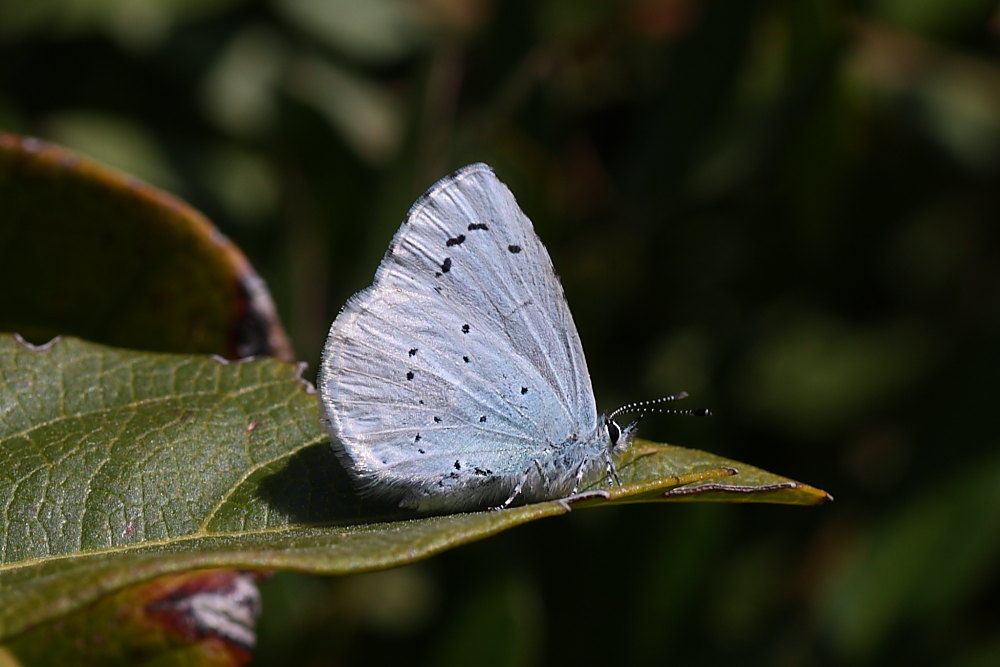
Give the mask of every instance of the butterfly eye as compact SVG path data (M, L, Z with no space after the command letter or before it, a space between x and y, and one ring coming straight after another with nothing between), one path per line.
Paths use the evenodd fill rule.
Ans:
M612 445L616 445L620 437L621 433L621 429L615 421L608 419L610 420L606 420L606 424Z

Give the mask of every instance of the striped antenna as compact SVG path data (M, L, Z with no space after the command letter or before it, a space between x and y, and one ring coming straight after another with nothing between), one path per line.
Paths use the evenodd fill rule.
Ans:
M640 418L646 414L652 412L663 414L672 414L696 416L710 416L712 412L708 409L668 409L657 407L662 404L675 401L681 400L688 397L687 392L683 392L656 399L630 403L623 406L615 410L607 419L613 421L617 415L628 413L639 413Z

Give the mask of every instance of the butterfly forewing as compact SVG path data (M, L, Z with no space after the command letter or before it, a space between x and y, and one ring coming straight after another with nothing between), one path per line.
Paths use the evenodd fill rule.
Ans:
M486 165L476 163L441 180L414 205L378 269L373 285L351 299L333 324L323 357L320 384L333 431L361 474L397 490L415 487L431 493L488 483L504 488L512 486L547 448L593 431L597 418L591 385L577 331L549 256L510 192Z

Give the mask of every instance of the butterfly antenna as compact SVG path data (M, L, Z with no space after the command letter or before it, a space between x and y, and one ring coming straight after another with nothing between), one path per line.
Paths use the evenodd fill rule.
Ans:
M639 420L646 414L653 412L663 414L672 414L696 416L710 416L712 412L708 409L666 409L658 406L665 403L681 400L688 397L687 392L683 392L656 399L630 403L623 406L615 410L607 419L614 420L618 415L626 413L639 413Z

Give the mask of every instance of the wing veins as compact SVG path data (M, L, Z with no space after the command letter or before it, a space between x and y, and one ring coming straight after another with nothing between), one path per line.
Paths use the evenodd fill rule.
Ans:
M488 403L475 398L471 391L463 387L458 383L450 382L439 374L426 369L422 371L450 386L460 385L457 387L468 397L472 399L472 403L492 410L494 414L503 415L503 411L497 407L499 401L499 405L508 405L514 407L518 414L533 426L538 433L543 432L540 425L527 413L522 411L520 407L508 402L499 393L492 393L486 394L496 400ZM519 358L512 359L519 368L532 370L545 383L545 379L532 364L526 363ZM358 338L351 339L357 344L377 352L382 353L379 348ZM365 313L390 325L390 331L392 323L385 317L369 309L365 309ZM428 339L413 335L413 339L433 350L435 346L429 343ZM471 374L475 373L481 379L490 381L494 378L487 378L471 368L463 371ZM489 338L496 338L499 342L503 340L487 329L483 335ZM450 304L445 304L455 313L461 315L456 309L451 308ZM567 411L567 416L571 419L566 424L572 424L571 416Z

